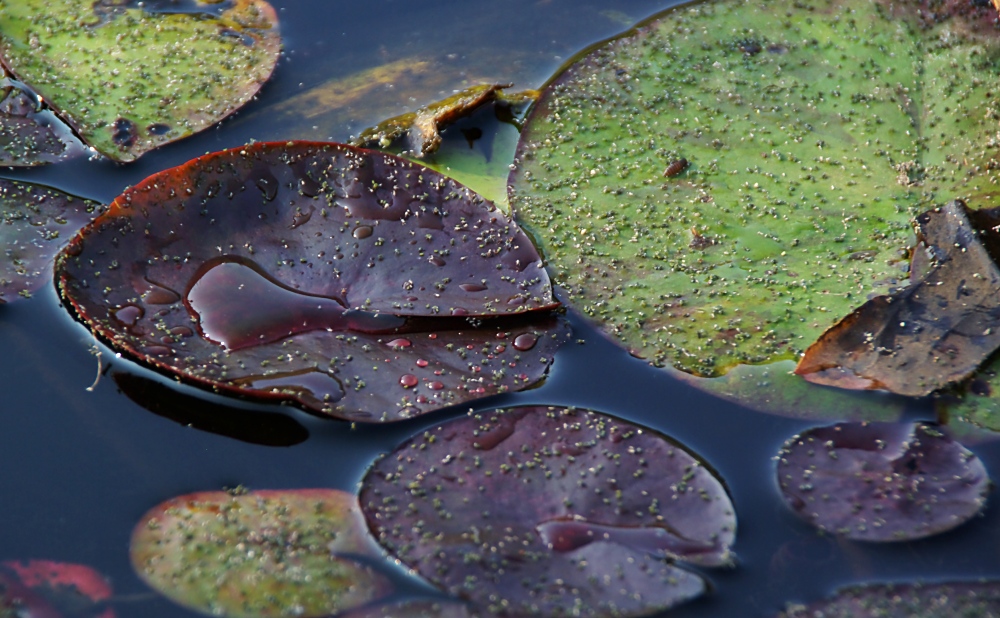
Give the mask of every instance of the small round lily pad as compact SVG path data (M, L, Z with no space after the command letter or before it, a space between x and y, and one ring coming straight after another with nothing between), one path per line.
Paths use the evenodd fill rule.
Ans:
M281 50L275 10L263 0L235 0L219 16L202 13L174 13L146 10L141 3L106 0L27 0L0 5L0 61L16 78L30 86L75 129L85 142L113 160L127 162L154 148L205 129L247 103L271 75Z
M693 455L655 432L593 411L539 406L490 411L450 421L409 440L370 468L362 484L361 504L371 530L390 553L446 592L469 602L473 611L511 616L644 616L701 595L707 586L700 576L677 565L681 562L709 566L730 564L736 521L733 507L720 481Z
M554 353L571 335L567 322L547 311L558 306L538 255L527 236L491 203L442 175L394 156L337 144L285 142L256 144L209 155L150 177L115 200L108 212L80 233L56 265L61 293L88 326L115 347L157 368L204 387L254 398L290 401L310 411L363 422L395 421L488 395L527 388L544 377Z
M902 541L922 538L952 529L971 519L983 508L990 485L989 477L982 463L975 455L933 426L921 423L843 423L809 430L787 441L778 456L777 475L783 498L796 513L823 531L860 541Z
M30 297L32 292L50 281L52 262L57 252L68 243L74 234L101 211L100 205L44 186L4 179L0 179L0 282L0 303Z
M973 582L870 584L845 588L829 599L813 603L807 606L794 606L779 614L779 618L813 618L821 616L825 618L954 618L958 617L983 618L1000 614L1000 582L992 581Z
M113 593L111 586L103 576L89 566L45 560L27 560L0 562L0 618L54 618L82 616L97 618L115 618L115 611L106 605Z
M292 616L315 617L329 615L367 603L386 595L391 587L387 579L356 556L375 556L354 496L337 490L309 489L304 490L237 492L204 492L174 498L151 509L136 526L131 541L131 561L138 574L152 587L183 606L214 615L251 618Z

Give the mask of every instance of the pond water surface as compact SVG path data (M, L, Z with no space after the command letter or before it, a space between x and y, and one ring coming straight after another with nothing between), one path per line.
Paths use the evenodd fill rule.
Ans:
M190 614L148 590L129 566L128 542L133 526L150 507L179 494L243 485L251 489L329 487L353 490L373 459L424 428L467 411L464 407L389 426L361 427L316 418L290 408L244 404L176 385L98 345L62 308L51 285L29 300L0 307L0 412L0 560L42 559L89 564L113 580L117 616L153 618ZM274 78L252 104L217 128L150 154L130 166L82 160L41 169L0 171L3 176L40 182L104 203L146 176L201 154L256 140L303 138L345 140L371 123L482 80L513 81L520 87L538 87L564 62L587 45L614 34L665 6L648 0L517 0L503 3L379 0L357 3L299 0L273 3L279 11L286 51ZM1000 577L1000 516L992 497L984 515L952 532L923 541L890 545L860 544L821 536L786 509L775 486L773 457L785 440L813 423L757 413L704 394L635 359L572 315L578 343L560 350L548 380L535 390L483 400L475 409L521 404L575 405L599 410L658 429L704 457L727 483L738 513L737 567L704 571L714 588L712 594L669 613L673 616L770 616L789 602L812 602L846 583ZM392 73L393 81L360 91L355 100L328 85L333 80L414 57L426 59L428 68ZM971 446L994 475L1000 474L1000 447L989 443ZM932 407L916 403L908 414L911 419L934 419ZM102 377L91 391L99 363L92 351L101 351ZM358 83L373 82L369 72Z

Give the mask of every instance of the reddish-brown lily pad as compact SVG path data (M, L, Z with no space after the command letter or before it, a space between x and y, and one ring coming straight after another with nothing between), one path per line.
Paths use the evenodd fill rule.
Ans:
M377 547L368 538L355 496L341 491L321 489L239 492L203 492L174 498L155 507L145 515L134 530L131 542L131 557L134 568L149 585L181 605L214 615L233 617L326 616L376 600L387 594L391 587L387 579L357 557L378 557Z
M0 84L0 165L15 167L31 166L63 161L82 154L86 150L81 141L73 135L72 130L47 109L35 95L26 91L23 86L4 80Z
M241 395L291 401L308 410L353 420L377 422L397 420L487 395L528 387L544 377L554 352L570 335L566 322L545 312L531 317L530 312L557 307L539 256L525 234L505 215L468 189L426 168L389 155L336 144L293 142L255 145L212 154L148 178L116 199L106 214L82 231L56 264L61 293L92 330L118 348L154 366L199 385Z
M112 588L104 577L88 566L43 560L11 561L0 563L0 618L68 618L82 616L97 618L115 618L115 612L105 605L112 596Z
M914 272L926 271L922 277L900 291L871 299L828 330L806 350L795 371L811 382L851 389L882 389L905 395L922 396L968 377L1000 344L1000 271L990 250L1000 245L1000 235L995 228L1000 210L971 211L959 200L922 214L917 219L919 241L914 253Z
M446 592L469 602L475 611L506 616L643 616L699 596L707 587L701 577L676 565L677 560L705 566L730 564L736 522L733 507L720 481L693 455L650 430L591 411L548 407L526 407L488 412L451 421L419 435L376 463L364 478L360 501L371 531L392 554Z
M896 541L917 539L949 530L969 520L983 508L990 485L988 475L981 461L972 453L935 428L925 424L867 423L844 423L809 430L789 440L779 453L777 469L778 482L785 500L796 513L823 531L861 541Z
M847 588L839 591L832 598L803 606L795 606L779 614L779 618L953 618L961 617L982 618L1000 615L1000 581L958 582L917 584L871 584Z
M0 264L0 303L26 297L50 280L53 258L78 230L93 219L99 210L97 203L78 198L47 187L3 179L0 179L0 245L3 249Z

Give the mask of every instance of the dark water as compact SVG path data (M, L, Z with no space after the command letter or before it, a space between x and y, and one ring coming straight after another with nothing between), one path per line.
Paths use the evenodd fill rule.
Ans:
M410 422L387 426L355 428L281 407L246 405L173 384L99 346L104 374L91 392L98 367L93 338L60 307L53 288L47 287L30 300L0 307L0 383L5 388L0 422L0 559L45 559L88 564L112 578L120 618L183 616L189 613L152 594L133 573L128 563L128 539L135 522L151 507L178 494L243 485L251 489L329 487L353 490L373 458L424 428L465 411L449 410ZM760 414L721 401L678 382L626 354L577 320L574 325L581 343L558 352L549 381L535 390L485 400L478 408L523 404L575 405L599 410L653 427L688 445L716 469L731 490L739 520L736 569L704 571L715 589L711 595L671 612L671 616L769 616L789 602L808 602L842 585L855 582L1000 577L1000 516L992 498L984 516L952 532L924 541L883 546L844 542L821 536L793 516L780 501L772 458L784 441L810 423ZM437 0L418 3L388 0L348 3L298 0L277 5L287 51L274 80L253 104L219 128L151 154L126 168L100 161L82 161L36 170L7 172L5 176L47 183L83 196L106 201L149 174L204 153L254 140L301 137L324 122L325 133L310 137L344 139L378 117L367 117L376 106L401 108L409 97L376 93L313 120L268 122L269 112L297 94L337 77L413 54L446 59L457 77L434 82L424 96L463 85L460 74L491 66L496 78L538 87L573 52L624 27L600 12L614 9L633 22L664 6L648 1L547 0L482 3ZM1000 474L1000 449L987 444L974 447L994 475ZM911 418L934 418L931 409L916 405ZM133 402L118 387L145 399Z

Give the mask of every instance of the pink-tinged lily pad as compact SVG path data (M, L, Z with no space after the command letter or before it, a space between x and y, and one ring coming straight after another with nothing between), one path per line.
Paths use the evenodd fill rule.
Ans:
M68 243L74 233L94 218L99 210L99 205L43 186L8 180L0 178L0 243L2 254L0 265L0 303L30 296L32 292L50 281L52 261L57 252Z
M0 166L22 167L39 165L67 160L85 152L86 148L74 134L72 130L47 109L35 95L25 90L23 86L4 79L0 84Z
M733 507L720 481L694 455L652 431L593 411L539 406L497 410L462 418L437 426L405 443L373 466L363 481L360 501L370 528L388 551L446 592L469 602L474 611L507 616L644 616L701 595L707 586L701 577L676 565L680 562L709 566L730 564L736 523Z
M869 584L842 589L829 599L802 606L796 605L779 614L779 618L957 618L984 618L1000 615L1000 582L992 581L970 582L883 584Z
M97 618L115 618L115 612L105 605L112 596L112 588L104 577L88 566L43 560L23 561L11 561L0 563L0 616L14 618L68 618L82 616Z
M492 394L527 388L544 377L554 352L570 335L567 323L544 310L557 306L539 257L526 235L493 205L457 183L418 165L389 155L336 144L293 142L254 145L209 155L150 177L115 200L108 213L83 230L57 261L60 292L92 330L120 350L193 383L229 393L293 402L310 411L363 422L393 421Z
M368 537L354 496L343 491L320 489L241 492L201 492L171 499L150 510L136 526L131 541L131 561L138 574L152 587L179 604L214 615L240 617L325 616L365 604L385 596L392 587L386 578L364 562L363 557L378 558L377 549Z
M145 3L116 0L22 0L0 5L0 60L8 71L39 94L92 148L117 161L128 162L157 147L200 131L226 117L252 99L273 72L281 47L275 10L264 0L232 0L220 13L152 11Z
M823 531L861 541L896 541L917 539L949 530L967 521L981 511L991 484L982 462L972 453L936 428L925 424L870 423L844 423L809 430L787 441L778 456L777 477L784 499L796 513Z

